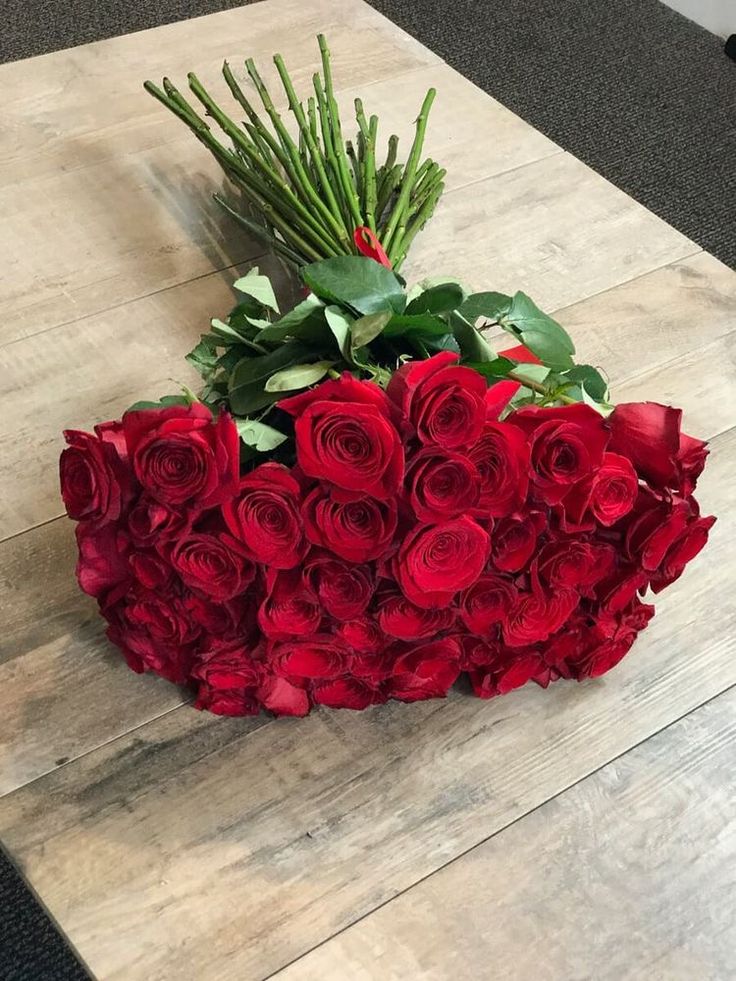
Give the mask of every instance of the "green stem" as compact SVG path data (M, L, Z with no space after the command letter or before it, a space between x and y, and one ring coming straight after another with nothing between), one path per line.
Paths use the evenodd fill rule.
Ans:
M440 183L430 195L400 237L395 238L394 244L388 254L390 260L397 271L401 267L410 246L418 232L422 229L433 212L436 205L444 190L444 184Z
M538 394L563 402L565 404L576 404L576 400L570 396L564 395L564 393L555 393L545 385L525 377L514 370L509 372L506 377L511 380L516 381Z

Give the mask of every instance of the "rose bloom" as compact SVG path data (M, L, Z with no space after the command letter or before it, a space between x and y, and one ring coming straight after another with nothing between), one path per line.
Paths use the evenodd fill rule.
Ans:
M593 474L576 484L565 498L564 507L566 518L582 527L586 518L591 519L585 527L594 528L596 521L607 527L613 525L633 509L638 493L638 477L629 459L616 453L605 452L599 469Z
M374 590L373 576L370 567L366 565L350 565L328 554L319 554L309 557L304 565L302 574L305 583L329 616L339 620L354 620L365 612Z
M707 453L707 444L681 432L682 410L650 402L618 404L609 418L611 433L610 449L630 459L637 472L655 488L671 488L686 496L692 493L705 464Z
M384 500L393 497L398 491L404 473L404 452L401 440L392 420L395 411L383 391L374 383L357 380L347 372L338 380L325 382L305 392L279 402L279 407L295 417L297 462L304 473L348 491Z
M372 654L379 655L386 646L387 638L375 622L367 617L363 617L336 624L334 628L335 637L353 650L362 654ZM360 673L357 665L352 664L353 673Z
M279 569L290 569L299 564L306 551L299 510L300 486L285 466L275 463L264 463L241 479L237 496L223 504L224 521L233 537L244 545L246 553L252 560Z
M484 575L465 591L460 598L460 616L466 626L472 633L483 635L488 633L493 626L504 621L517 597L517 590L510 580L497 575Z
M589 588L605 577L612 569L616 560L616 552L610 545L587 541L572 537L554 540L545 545L539 553L535 563L541 577L553 586L571 587L581 589Z
M316 487L307 497L302 506L305 534L310 542L336 554L347 561L360 563L381 558L392 548L398 522L396 500L381 501L368 497L345 502L340 501Z
M590 475L600 467L609 436L607 425L601 415L589 406L578 403L557 408L528 406L516 411L509 417L509 421L523 430L529 439L531 452L531 476L537 493L546 504L558 504L568 493L574 484Z
M467 587L478 578L487 561L490 542L487 532L471 518L462 517L436 525L419 526L406 537L400 548L395 564L399 585L408 599L419 607L426 608L447 606L458 591Z
M128 529L135 545L139 547L149 547L178 538L189 532L191 528L191 516L189 510L169 507L146 495L142 495L128 513L127 518Z
M100 599L109 595L113 591L123 593L131 581L132 575L129 559L130 551L130 540L127 532L116 525L108 524L97 528L94 523L82 522L76 526L76 537L78 549L76 572L79 585L83 592Z
M656 571L661 565L667 552L682 534L695 514L693 503L684 499L660 500L650 494L641 494L638 504L638 513L628 526L625 541L625 548L629 557L640 564L643 569L650 573Z
M426 609L418 606L408 600L402 593L391 589L383 592L377 601L376 617L381 630L391 637L406 641L410 641L432 637L444 630L449 629L454 624L455 616L453 610L439 609Z
M479 473L474 464L467 458L459 454L430 447L418 453L412 460L407 475L406 484L411 508L418 519L423 522L438 522L471 511L478 502L480 487Z
M257 715L261 708L259 691L264 679L264 666L253 658L251 652L238 641L223 641L213 640L199 657L192 671L192 677L198 682L196 708L208 710L216 714L230 716Z
M286 640L292 637L310 635L317 632L322 618L322 613L312 596L303 586L299 569L279 572L269 571L267 578L267 595L258 612L258 623L265 636L274 640Z
M303 687L311 681L319 679L335 679L346 673L350 663L350 654L344 645L328 634L317 634L312 637L274 643L269 646L269 662L277 675Z
M717 519L712 516L695 519L688 524L682 534L670 547L666 553L659 571L652 579L651 586L653 592L657 593L678 579L689 562L696 557L708 541L709 531Z
M387 697L381 690L368 682L354 677L344 677L328 681L318 681L313 688L313 696L315 703L335 709L345 708L355 710L363 710L374 704L385 702Z
M129 471L109 435L109 428L96 427L97 436L74 430L66 430L63 435L69 447L62 452L59 461L61 493L68 516L77 521L84 519L99 524L117 520L131 494Z
M498 570L506 572L518 572L526 566L534 553L539 532L546 524L548 518L540 512L532 512L523 515L511 516L499 520L495 526L492 542L492 562Z
M526 499L530 456L529 447L525 434L518 428L510 423L486 422L479 439L469 450L469 458L476 466L480 476L480 506L484 514L499 517L507 515L519 509Z
M579 595L575 590L558 587L550 592L538 590L519 595L509 611L507 618L502 625L504 642L510 647L522 647L546 640L559 629L571 615L579 603Z
M407 362L394 372L387 388L387 394L400 409L404 417L409 419L420 441L426 444L435 444L448 449L456 449L472 444L479 437L485 418L485 401L487 386L484 378L474 370L457 364L460 355L449 351L444 351L425 360Z
M391 676L385 684L385 689L392 698L407 702L437 697L444 697L459 675L461 651L458 641L453 638L445 638L414 646L396 659Z
M522 687L532 680L538 680L546 671L545 665L539 654L533 651L507 652L499 652L496 658L487 664L469 668L468 675L476 696L485 699L505 694Z
M213 423L211 411L200 402L189 405L126 412L122 421L128 451L136 477L148 495L163 504L175 507L184 504L208 507L221 503L234 493L239 477L240 442L235 423L224 410Z
M220 601L226 601L240 593L253 581L255 570L254 565L229 543L213 534L197 533L183 538L170 550L169 559L173 568L180 576L186 586Z

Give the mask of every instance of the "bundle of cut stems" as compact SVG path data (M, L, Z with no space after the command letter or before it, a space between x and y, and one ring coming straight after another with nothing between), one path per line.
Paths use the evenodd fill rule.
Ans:
M293 138L251 58L244 65L270 122L270 128L254 107L226 61L222 71L231 93L247 117L240 125L227 115L193 73L188 74L189 90L230 142L230 147L219 140L201 114L166 77L161 88L147 80L144 88L180 118L211 152L244 199L246 212L215 194L216 200L246 229L296 266L339 255L357 253L353 231L364 226L374 232L395 269L399 269L413 240L431 216L444 188L445 170L432 160L421 160L428 115L436 92L429 89L416 120L414 138L406 163L397 163L398 137L390 136L384 163L377 166L378 116L366 117L361 99L354 100L358 130L355 140L345 140L333 85L328 45L323 35L318 36L323 72L313 76L314 94L300 102L281 55L273 56L299 134Z

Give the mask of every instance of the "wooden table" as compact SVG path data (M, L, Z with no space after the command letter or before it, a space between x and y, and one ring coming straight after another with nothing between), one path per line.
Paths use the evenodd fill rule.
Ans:
M241 981L269 976L296 979L722 979L736 974L733 759L736 742L736 565L734 558L736 274L502 107L359 0L271 1L3 66L0 269L1 444L0 837L96 976L127 981ZM231 282L258 251L222 220L208 197L221 178L200 145L140 89L144 77L217 77L221 60L283 53L299 86L318 62L314 34L328 29L336 76L347 97L360 93L386 129L407 132L427 85L439 90L427 151L449 167L449 189L434 221L417 243L407 276L453 273L477 288L526 291L570 328L582 357L606 368L617 400L652 398L684 406L688 430L713 442L700 496L705 510L720 515L708 550L658 602L659 615L621 667L601 681L526 689L489 704L455 694L445 702L382 706L361 714L323 710L304 720L226 720L196 713L176 687L132 674L105 640L93 604L76 589L72 524L60 516L56 466L63 426L86 427L190 377L181 360L210 317L228 312Z

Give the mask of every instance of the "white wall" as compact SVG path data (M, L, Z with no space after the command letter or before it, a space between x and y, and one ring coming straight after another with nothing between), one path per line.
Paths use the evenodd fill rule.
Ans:
M736 32L736 0L663 0L667 5L716 34L726 37Z

